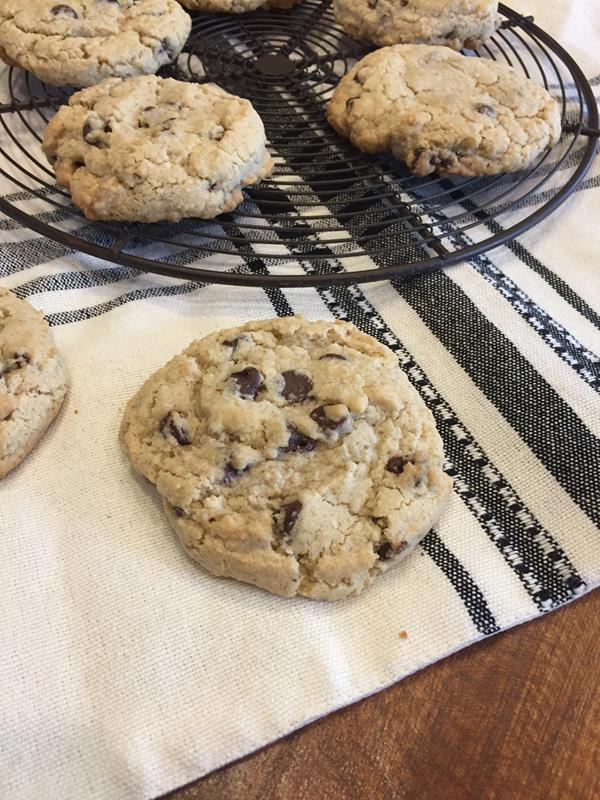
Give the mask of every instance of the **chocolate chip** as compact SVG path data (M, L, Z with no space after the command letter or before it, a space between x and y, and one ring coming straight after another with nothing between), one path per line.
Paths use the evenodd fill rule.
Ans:
M409 459L404 458L399 456L394 456L396 457L392 457L387 461L385 469L390 472L398 475L402 473L405 466L409 463Z
M143 112L149 112L155 109L157 107L155 106L149 106L144 108L143 107Z
M31 363L31 359L29 355L25 353L15 353L13 356L13 361L4 370L0 371L0 375L5 375L13 372L21 368L26 365Z
M391 544L387 541L385 541L377 547L375 551L380 560L387 560L393 557L393 550Z
M107 122L104 127L103 129L105 133L111 133L112 131L112 127L110 122Z
M174 505L173 509L175 516L180 517L184 516L184 512L182 508Z
M292 370L281 373L285 383L281 392L282 396L290 403L295 403L302 402L307 396L313 388L312 380L306 374Z
M334 353L327 353L319 357L319 360L330 359L345 360L343 361L347 360L346 357L340 354Z
M413 153L413 158L411 164L411 168L415 168L418 162L421 157L425 152L425 148L416 148Z
M232 339L228 340L225 340L223 343L224 346L228 346L233 348L234 349L235 349L240 340L241 337L237 336Z
M335 430L342 426L347 419L347 415L336 420L332 419L327 415L326 410L329 406L324 405L316 408L310 413L310 417L324 430Z
M283 515L282 527L284 536L289 536L291 533L297 521L300 512L302 508L302 502L295 500L281 507L281 511Z
M191 445L190 433L184 416L178 412L172 410L162 421L160 427L161 432L166 439L170 435L181 445Z
M242 469L236 469L231 462L227 462L224 467L223 472L223 477L222 482L227 485L235 478L239 477L250 469L250 465L248 465Z
M373 9L375 9L376 8L378 4L378 0L368 0L367 3L368 8Z
M232 373L230 377L234 379L237 383L240 396L254 399L262 384L262 375L255 367L248 367L238 372Z
M76 19L78 18L78 14L71 6L64 4L60 4L55 6L50 10L53 15L61 15L70 17Z
M91 134L96 132L92 127L88 121L83 126L82 132L83 138L87 143L94 146L99 147L101 146L99 142L93 141L89 138Z
M375 550L376 553L381 560L388 560L404 550L407 545L406 541L399 542L398 545L394 546L387 540L381 543Z
M478 112L487 116L491 118L495 118L497 114L496 110L491 106L485 104L481 104L476 107Z
M169 59L169 60L173 60L175 56L175 52L167 39L162 39L159 45L159 53L165 53Z
M358 97L352 97L354 98L349 98L346 102L346 109L350 110L353 106L356 99L357 101Z
M309 452L313 450L318 442L305 434L301 433L293 424L288 423L287 427L289 434L288 445L282 450L285 452Z

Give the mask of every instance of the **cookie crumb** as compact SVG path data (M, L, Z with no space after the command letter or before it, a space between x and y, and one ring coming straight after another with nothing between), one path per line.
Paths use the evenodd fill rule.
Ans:
M407 639L408 637L408 633L404 630L403 630L399 632L399 638L402 639Z

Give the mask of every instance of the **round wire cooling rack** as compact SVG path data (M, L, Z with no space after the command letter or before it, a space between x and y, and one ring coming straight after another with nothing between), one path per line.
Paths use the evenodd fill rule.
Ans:
M245 201L236 211L211 221L188 219L176 224L105 223L88 221L56 184L40 148L45 124L73 90L49 87L16 67L8 70L8 101L0 106L0 174L12 191L0 197L0 212L71 249L139 270L203 282L280 287L373 281L434 270L475 256L518 236L554 211L579 185L594 159L598 135L598 111L592 89L578 66L564 49L529 18L499 4L503 22L495 36L478 51L464 51L472 57L490 58L507 63L547 88L561 105L563 132L561 142L520 173L468 179L417 178L392 158L366 156L340 137L326 124L324 107L340 77L370 49L346 36L335 22L329 0L306 0L290 12L260 11L242 15L194 14L191 35L177 63L163 69L160 74L194 82L212 82L251 101L263 120L276 166L271 178L245 191Z

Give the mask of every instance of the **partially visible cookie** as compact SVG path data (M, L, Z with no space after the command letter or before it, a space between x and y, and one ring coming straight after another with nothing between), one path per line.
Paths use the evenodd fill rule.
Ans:
M179 0L188 10L217 13L221 12L226 13L244 13L255 10L259 8L288 10L302 0Z
M256 322L212 334L194 343L148 379L127 406L119 433L124 451L136 469L154 483L163 498L167 515L187 553L212 573L252 583L277 594L333 600L356 595L382 573L403 559L438 520L450 492L451 480L443 471L444 454L432 415L397 364L396 356L388 349L347 322L313 322L297 317Z
M49 328L41 313L6 289L0 287L0 479L19 464L37 443L60 409L67 390L68 379L63 360L53 342Z
M327 107L328 120L335 129L362 151L369 153L390 153L407 164L415 175L424 176L428 174L474 176L516 171L529 165L549 147L557 143L561 132L561 118L558 104L544 88L507 65L488 59L463 56L447 48L422 45L397 45L374 51L358 62L338 84Z
M333 0L335 18L348 34L357 39L369 41L379 46L414 43L421 44L443 45L459 50L465 47L476 48L491 37L500 24L498 12L498 0Z
M242 188L260 180L271 171L272 161L267 150L263 123L249 101L227 93L216 85L201 85L149 76L124 80L110 79L73 95L49 123L44 136L43 148L56 173L57 182L69 190L74 201L90 219L154 222L165 220L177 221L184 217L211 218L235 208L243 199Z
M176 0L68 0L67 4L53 0L4 0L0 4L0 55L6 62L30 71L40 79L53 85L91 86L108 77L126 77L154 73L162 66L175 60L181 51L190 33L191 19Z

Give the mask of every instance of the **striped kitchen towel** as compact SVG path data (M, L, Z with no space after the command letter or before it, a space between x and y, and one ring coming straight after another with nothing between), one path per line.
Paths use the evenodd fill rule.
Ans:
M462 647L565 604L600 583L600 281L598 277L600 172L597 162L580 188L558 212L515 242L446 271L386 283L317 289L235 289L145 275L82 255L39 236L9 218L1 218L0 282L45 311L72 373L72 389L58 419L30 457L0 487L0 796L18 800L34 797L115 800L154 797L241 756L319 716L373 692ZM186 558L169 530L155 492L133 473L118 449L117 432L125 402L152 371L198 336L252 319L295 314L324 319L348 319L388 346L434 415L444 442L455 491L447 513L407 562L354 600L333 604L274 597L252 587L213 578ZM548 3L523 2L593 75L600 11L591 0ZM14 203L27 202L27 194L4 179L0 191ZM257 259L241 247L239 262ZM33 208L48 222L53 212Z

